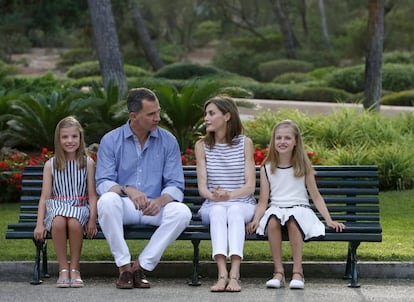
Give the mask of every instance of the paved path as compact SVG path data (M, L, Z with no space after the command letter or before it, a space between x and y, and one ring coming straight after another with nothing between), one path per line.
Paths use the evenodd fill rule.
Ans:
M280 109L297 110L304 113L313 115L318 114L329 114L340 108L356 108L361 111L363 110L363 106L360 104L342 104L323 102L306 102L294 101L272 100L265 100L255 99L250 100L240 99L246 101L254 103L256 107L252 108L238 107L243 120L251 119L259 112L267 110L278 110ZM396 106L383 106L380 107L380 113L385 116L392 117L396 116L401 113L410 113L414 114L414 107Z
M204 284L198 287L187 286L185 279L151 279L152 285L151 289L120 290L115 288L113 279L96 278L92 279L85 278L85 288L75 289L59 289L55 287L55 279L45 281L42 285L34 286L26 282L0 282L0 298L1 302L16 301L57 301L61 302L68 301L86 301L90 302L99 301L149 301L153 302L196 301L235 301L240 302L247 301L251 302L280 301L316 301L321 302L376 301L397 302L413 301L414 293L414 283L406 280L382 280L372 279L364 281L364 286L360 288L348 288L344 281L331 279L318 279L306 278L304 290L291 290L287 288L276 289L266 289L262 279L242 279L242 293L209 293L209 286L215 281L206 279Z

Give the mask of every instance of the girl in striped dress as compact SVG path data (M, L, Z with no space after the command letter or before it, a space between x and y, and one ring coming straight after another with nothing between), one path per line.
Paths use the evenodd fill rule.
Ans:
M255 185L255 169L253 144L250 138L242 135L243 129L237 107L231 98L223 96L218 96L207 101L204 107L204 119L206 127L206 135L195 144L195 152L197 164L198 193L206 199L199 211L203 223L210 225L213 259L217 262L218 272L218 279L215 285L211 287L211 292L238 292L242 289L239 282L240 274L240 265L243 255L246 223L250 222L254 214L256 202L254 197ZM227 258L231 259L231 267L229 273L227 269Z
M69 116L61 120L57 125L55 131L55 156L49 159L44 165L42 191L39 203L36 227L34 231L34 239L42 241L46 238L48 232L51 232L52 239L59 267L59 277L57 281L57 287L83 287L83 281L80 276L80 257L84 232L89 239L97 234L96 219L97 196L95 186L95 165L93 160L86 154L83 129L78 121L73 117ZM67 258L67 238L69 240L70 262Z

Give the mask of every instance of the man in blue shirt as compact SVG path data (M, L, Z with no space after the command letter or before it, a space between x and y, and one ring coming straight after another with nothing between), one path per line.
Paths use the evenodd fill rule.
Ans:
M183 199L184 179L179 147L176 138L169 132L159 127L160 117L160 107L157 97L152 91L144 88L130 90L127 100L127 106L129 113L129 119L126 124L107 133L101 140L97 157L96 179L97 191L100 196L98 203L98 215L99 223L111 250L120 273L116 286L121 289L140 288L149 288L150 284L145 278L143 270L152 271L159 262L164 251L182 232L189 224L191 217L191 212L185 204L181 203ZM123 225L138 223L159 226L148 243L131 267L131 255L123 234Z

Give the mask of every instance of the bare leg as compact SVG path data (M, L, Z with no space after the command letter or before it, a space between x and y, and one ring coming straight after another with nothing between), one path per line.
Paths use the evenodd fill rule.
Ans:
M83 241L83 230L82 226L77 219L73 218L67 218L69 236L70 254L70 260L71 258L70 267L70 275L72 286L77 287L83 287L83 282L80 275L80 259Z
M225 291L227 283L228 275L226 264L226 256L221 254L219 254L214 257L217 264L218 270L218 279L215 285L214 285L209 289L213 292L220 292Z
M231 264L230 277L229 282L226 288L226 291L235 292L237 292L241 291L241 287L239 283L240 273L240 271L241 257L237 255L232 255L231 258Z
M274 265L274 277L281 281L282 281L284 274L284 269L282 261L282 238L281 225L279 220L275 217L271 217L268 222L267 231L270 248Z
M288 221L287 226L289 235L289 239L291 246L293 258L292 280L290 284L290 288L300 288L300 289L304 288L304 282L302 262L303 240L302 235L297 225L295 220L292 218Z
M61 216L56 216L53 220L51 229L52 239L57 259L59 267L59 276L57 282L57 287L70 287L70 275L69 264L67 258L67 231L66 218Z
M67 229L66 218L61 216L56 216L52 222L52 230L51 228L52 239L57 259L59 266L59 271L63 269L69 269L69 264L67 258Z
M288 221L287 225L289 237L289 239L292 251L293 261L293 270L291 271L296 272L303 273L302 262L303 246L303 242L302 235L294 219L292 218Z

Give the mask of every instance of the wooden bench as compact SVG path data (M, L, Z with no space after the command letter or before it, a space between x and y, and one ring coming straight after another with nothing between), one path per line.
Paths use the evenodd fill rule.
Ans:
M346 261L344 278L351 279L350 287L359 287L358 280L358 266L357 249L361 242L382 242L382 229L380 224L378 170L376 166L315 166L318 187L327 204L333 220L345 222L346 228L342 233L338 233L327 227L325 237L315 240L322 241L337 241L348 242L348 253ZM22 178L22 189L19 220L17 224L10 224L6 233L6 239L33 239L33 232L36 222L38 201L41 192L42 174L42 166L27 166L24 170ZM184 201L190 208L193 214L193 218L189 226L180 236L177 240L191 240L193 247L193 275L190 285L200 285L199 274L199 245L202 240L210 240L209 226L202 224L197 213L204 199L198 195L196 171L195 166L184 166L184 172L186 184ZM32 284L41 284L41 277L49 277L47 263L47 244L34 241L36 246L36 253L33 273ZM125 226L125 239L149 239L154 231L155 227L146 225ZM267 238L253 235L246 235L246 240L267 240ZM257 182L256 197L259 193L259 167L256 167ZM103 233L99 230L96 239L104 239ZM288 240L287 234L283 234L283 240ZM319 214L320 220L324 220Z

